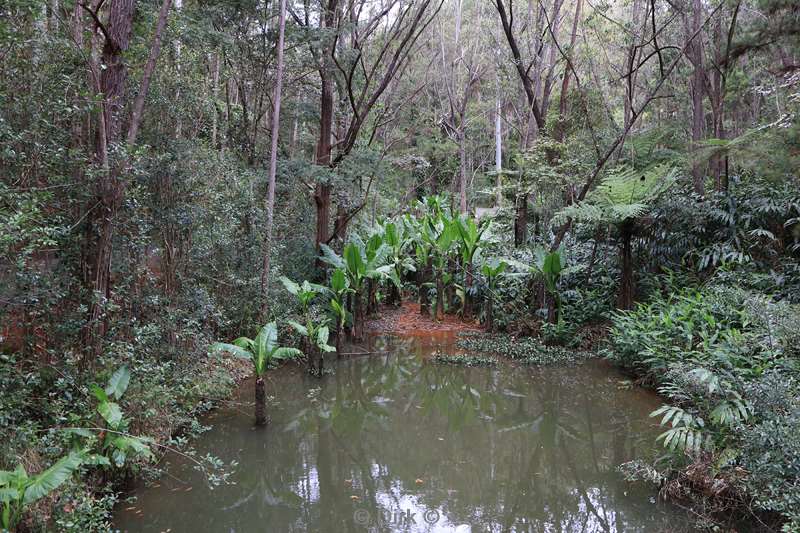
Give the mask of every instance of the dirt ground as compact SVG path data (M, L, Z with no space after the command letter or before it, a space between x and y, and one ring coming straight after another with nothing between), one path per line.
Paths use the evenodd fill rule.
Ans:
M447 314L438 321L434 321L430 316L424 316L420 314L420 307L418 303L405 301L400 307L386 306L381 306L377 316L367 321L365 326L368 331L383 333L393 333L407 335L428 335L434 333L455 333L465 331L481 331L481 327L475 320L466 321L457 316Z

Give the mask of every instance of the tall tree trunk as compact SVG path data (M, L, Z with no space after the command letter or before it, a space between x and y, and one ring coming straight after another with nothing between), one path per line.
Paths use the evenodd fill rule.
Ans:
M621 276L618 300L617 305L619 309L626 310L633 308L633 300L635 289L633 266L632 251L633 222L629 220L624 222L620 226L620 260Z
M276 82L274 90L271 132L271 146L266 207L267 217L263 264L261 280L261 322L265 322L269 312L269 304L268 299L271 250L273 227L277 164L278 142L280 123L281 97L284 66L284 42L286 7L286 0L280 0L280 6L277 51Z
M564 140L566 129L566 117L568 109L568 101L569 85L573 74L572 71L573 67L572 60L577 39L577 33L582 7L582 0L577 0L575 10L570 39L570 43L566 59L566 63L559 98L559 116L557 124L554 127L554 139L560 142Z
M333 80L330 71L334 49L329 47L324 50L319 71L321 83L319 133L316 150L315 164L322 166L330 166L332 161L331 156L332 147L331 140L333 126L334 108ZM321 244L327 242L330 235L329 225L331 202L331 185L326 183L317 183L315 187L314 196L316 211L316 224L315 245L319 254ZM332 28L334 24L337 0L330 0L325 8L324 16L320 16L320 28Z
M705 72L703 64L703 50L702 39L698 38L693 40L689 52L689 56L694 68L691 81L692 117L692 174L694 191L702 196L705 192L704 180L705 176L705 166L699 159L700 142L703 138L704 122L704 116L703 101ZM703 9L701 0L692 0L692 32L700 32Z
M106 33L99 64L94 64L92 69L98 82L95 91L103 96L97 119L95 147L95 159L102 169L95 188L96 203L87 220L90 225L87 245L89 265L89 314L84 330L84 343L88 357L92 360L98 351L100 339L105 335L107 328L106 306L110 296L110 278L112 249L113 223L122 200L124 184L116 169L109 166L108 154L109 146L119 141L127 71L123 56L128 47L134 13L134 0L114 0L110 6L108 19L105 25Z
M459 169L459 197L460 203L459 205L461 214L467 214L467 170L466 153L464 123L463 125L464 118L462 114L461 123L459 126L458 135Z
M528 207L528 194L526 193L518 196L516 202L516 210L514 224L514 242L516 247L523 246L527 240L527 229Z
M501 207L503 202L502 185L502 128L501 105L499 90L499 85L498 88L498 93L496 97L495 122L495 164L496 180L495 203L495 207Z

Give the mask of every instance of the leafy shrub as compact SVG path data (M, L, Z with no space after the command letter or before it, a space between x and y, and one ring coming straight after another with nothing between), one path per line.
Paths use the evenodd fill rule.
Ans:
M657 293L649 303L639 305L634 311L614 314L609 358L647 377L670 402L652 413L666 429L658 438L681 459L687 455L697 458L710 451L716 459L714 475L737 468L748 473L742 483L759 510L780 513L792 528L800 524L800 448L797 437L800 432L800 388L797 383L799 314L797 308L785 302L777 302L766 296L737 288L714 285L698 289L686 289L665 297Z

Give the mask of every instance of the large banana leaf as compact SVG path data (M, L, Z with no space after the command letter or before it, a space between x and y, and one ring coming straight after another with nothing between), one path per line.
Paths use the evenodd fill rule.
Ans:
M23 503L27 505L40 499L48 494L57 488L67 480L82 464L82 455L76 452L72 452L41 473L33 478L26 488L24 494Z

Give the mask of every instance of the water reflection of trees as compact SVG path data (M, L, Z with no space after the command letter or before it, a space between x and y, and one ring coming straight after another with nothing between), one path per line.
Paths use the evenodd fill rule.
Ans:
M328 521L336 516L349 517L341 509L353 510L350 495L359 496L360 505L368 509L407 505L409 494L420 508L440 509L452 524L468 523L482 530L547 531L619 531L640 528L654 520L652 505L626 499L615 466L635 456L638 448L650 448L653 434L645 430L641 410L631 406L628 391L620 391L603 370L589 367L579 369L475 368L441 367L415 357L383 357L355 361L340 367L319 401L317 434L320 481L319 513ZM323 470L341 483L325 483ZM352 485L340 484L350 478Z
M417 356L374 355L342 362L321 384L321 390L307 398L308 385L319 384L299 374L271 384L280 404L273 411L273 426L265 433L237 429L237 419L213 432L204 444L223 458L240 460L235 486L218 489L213 496L215 512L194 508L198 515L213 514L206 524L244 531L365 531L352 517L356 509L366 509L373 517L402 508L416 509L418 530L426 531L420 514L426 509L439 510L442 524L470 524L473 531L650 531L657 528L659 510L642 497L626 498L625 487L614 468L652 447L653 434L646 416L654 404L635 391L620 389L608 370L589 363L581 367L535 369L502 365L495 368L467 368L437 365ZM415 344L372 346L373 351L417 352Z

